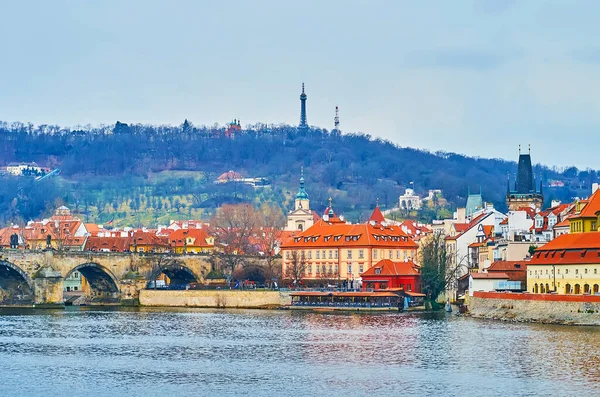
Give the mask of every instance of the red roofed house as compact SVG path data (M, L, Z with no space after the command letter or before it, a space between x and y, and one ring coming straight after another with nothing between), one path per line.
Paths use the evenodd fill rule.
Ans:
M291 278L291 273L297 274L300 269L304 279L314 280L323 279L348 280L346 281L358 280L361 274L383 259L402 261L416 258L418 245L397 226L372 221L362 224L353 224L347 223L338 217L330 206L327 214L311 227L302 232L295 235L281 245L282 263L282 274L287 278Z
M401 262L394 261L387 259L382 259L370 268L360 275L362 280L362 290L371 289L377 290L384 289L401 289L407 291L420 293L421 289L421 274L418 266L411 261Z
M531 259L527 264L527 288L529 292L540 293L555 292L559 294L598 294L600 290L600 232L585 232L587 233L564 234L537 249Z
M180 254L185 253L208 253L214 251L214 238L207 233L205 229L179 229L171 232L168 238L170 245L176 253Z

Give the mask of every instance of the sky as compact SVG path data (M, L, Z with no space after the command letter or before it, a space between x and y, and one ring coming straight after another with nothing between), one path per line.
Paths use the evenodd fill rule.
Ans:
M517 147L531 145L533 163L600 169L600 158L597 154L597 132L600 125L600 30L598 1L518 1L508 0L454 1L302 0L204 1L198 0L0 1L0 120L69 126L111 124L117 121L132 123L181 124L186 117L196 125L225 124L238 117L244 125L258 123L299 123L301 83L306 83L308 124L332 130L335 105L340 107L341 131L366 133L389 140L401 146L517 160Z

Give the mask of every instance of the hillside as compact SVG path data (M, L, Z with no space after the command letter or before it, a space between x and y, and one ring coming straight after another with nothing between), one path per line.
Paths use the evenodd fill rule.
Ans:
M338 134L314 127L301 134L293 125L251 126L229 138L222 127L194 127L187 119L181 126L130 125L118 122L113 126L77 129L16 123L0 123L0 158L4 163L33 161L45 166L62 169L60 176L36 182L28 178L2 177L0 189L0 223L21 222L49 214L58 203L68 205L91 221L102 223L114 219L116 224L153 224L175 218L208 217L222 202L276 202L286 211L297 188L300 168L304 167L307 187L313 208L319 211L326 207L330 196L335 206L351 220L363 219L378 199L383 208L393 207L402 191L413 181L416 192L422 195L430 189L441 189L451 208L465 203L468 186L473 192L481 187L485 201L492 201L500 209L505 209L504 199L508 172L516 172L516 162L499 159L474 158L452 153L435 153L403 147L363 134ZM570 200L575 196L586 196L592 182L598 181L594 170L580 171L573 167L561 171L537 164L533 172L543 177L547 203L552 199ZM246 177L266 177L272 184L267 187L255 188L240 184L215 185L213 181L221 174L232 169ZM564 188L547 188L552 180L564 181Z

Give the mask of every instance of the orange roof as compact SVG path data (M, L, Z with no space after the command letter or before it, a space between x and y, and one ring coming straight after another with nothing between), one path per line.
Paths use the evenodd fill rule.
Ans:
M557 250L576 249L600 249L600 232L585 232L587 233L568 234L564 234L560 236L541 247L536 250L536 252L541 251Z
M239 179L243 179L243 176L239 173L231 170L229 171L224 173L219 176L218 179L220 181L226 181Z
M554 228L566 227L570 227L569 216L566 216L564 220L554 225Z
M382 213L379 208L379 206L376 206L371 215L369 219L369 221L373 221L377 223L381 223L385 222L385 219Z
M380 260L380 261L360 275L361 277L376 276L390 276L413 275L419 275L419 271L417 266L412 261L400 262L395 262L388 259Z
M488 272L511 271L517 271L526 270L527 262L521 261L506 261L501 260L497 261L494 261L487 269Z
M528 206L522 206L517 209L517 211L522 211L526 212L530 219L534 219L535 215L536 215L536 211L532 208Z
M509 279L508 275L504 273L470 273L470 276L474 279Z
M469 224L467 223L454 223L453 225L455 230L460 233L465 231L469 229Z
M190 246L199 247L213 247L215 244L209 244L206 240L210 237L204 229L179 229L170 233L168 239L171 246L176 247ZM190 238L194 239L192 243L185 243L186 239Z
M91 223L86 223L84 225L88 233L89 233L93 236L97 235L100 230L97 224Z
M155 231L135 231L133 234L134 240L135 241L131 243L140 246L167 246L169 243L168 238L161 236L157 236Z
M600 210L600 189L598 189L588 198L588 202L577 217L596 217L596 213Z
M321 220L303 232L295 236L282 244L281 248L290 248L329 247L352 246L358 247L365 246L374 246L396 248L394 247L411 248L415 249L419 246L397 226L384 226L379 224L371 225L370 223L362 224L349 224L342 222L337 217L332 222L328 222Z
M133 240L133 237L100 237L90 236L87 240L84 250L89 251L102 251L121 252L125 252L130 250L130 246Z

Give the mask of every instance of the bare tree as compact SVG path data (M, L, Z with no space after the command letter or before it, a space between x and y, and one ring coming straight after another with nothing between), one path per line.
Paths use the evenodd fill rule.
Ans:
M283 213L279 207L265 204L260 208L260 220L261 228L257 230L256 237L258 248L265 259L268 277L277 277L280 267L276 265L275 260L278 254L279 248L282 242L283 234L283 228L285 219Z
M216 213L210 221L210 231L217 241L219 246L217 255L219 256L221 264L232 276L238 266L243 266L244 262L244 255L252 254L256 252L256 248L251 243L251 238L257 223L257 214L253 206L249 204L240 204L238 205L224 205L218 209Z
M307 264L305 256L303 251L294 250L290 252L290 256L289 260L286 265L285 270L285 278L292 280L293 284L296 285L301 281L305 273L307 268Z
M457 280L467 269L465 258L454 258L452 253L447 250L445 242L444 235L439 233L434 233L424 245L423 245L420 258L422 275L421 278L423 292L426 293L429 299L436 300L442 292L456 288Z

